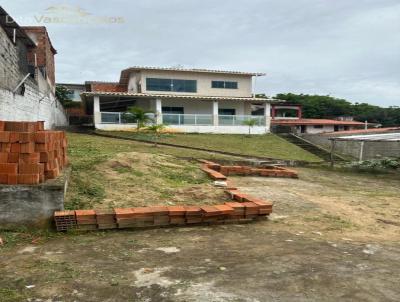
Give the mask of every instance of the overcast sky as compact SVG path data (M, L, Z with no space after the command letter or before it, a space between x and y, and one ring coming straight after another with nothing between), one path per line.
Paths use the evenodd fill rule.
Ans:
M52 41L58 52L56 59L56 82L82 82L86 80L118 81L121 70L130 66L139 65L168 67L179 65L188 68L202 68L265 72L268 76L258 79L257 92L273 95L286 92L310 94L327 94L348 99L353 102L366 102L383 106L400 105L400 0L148 0L104 1L96 0L62 1L2 0L2 6L21 25L46 25ZM53 18L64 18L63 22L55 23ZM46 17L53 17L51 23ZM118 18L119 22L113 23Z

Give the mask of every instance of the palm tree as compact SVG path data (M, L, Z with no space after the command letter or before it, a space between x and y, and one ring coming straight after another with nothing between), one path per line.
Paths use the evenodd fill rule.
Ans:
M139 107L129 107L127 111L137 123L137 130L141 130L139 129L142 128L148 123L153 121L153 118L150 117L149 114L154 112L151 111L147 111Z
M257 121L256 119L250 119L243 121L243 123L241 124L246 125L249 127L249 136L251 133L251 128L256 125Z

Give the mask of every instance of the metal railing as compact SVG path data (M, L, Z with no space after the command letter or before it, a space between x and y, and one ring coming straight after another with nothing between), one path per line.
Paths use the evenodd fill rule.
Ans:
M255 126L265 126L265 117L263 116L243 115L219 115L219 125L224 126L240 126L244 125L244 122L250 120L255 120Z
M162 113L163 120L163 124L168 125L213 125L213 116L210 114L174 114L164 113L163 115Z
M101 112L101 123L108 124L136 124L137 121L131 113L121 112ZM153 120L154 120L154 114L150 113L146 114Z

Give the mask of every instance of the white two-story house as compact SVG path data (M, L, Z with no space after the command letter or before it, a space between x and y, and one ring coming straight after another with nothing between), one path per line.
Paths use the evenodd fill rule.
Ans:
M126 120L124 112L131 106L140 107L154 114L154 121L159 124L164 124L169 131L207 133L248 133L248 126L244 125L244 121L253 119L257 122L252 128L252 134L262 134L270 132L270 99L254 97L253 84L262 73L197 69L138 67L132 67L122 71L119 82L114 83L104 82L86 82L86 92L80 94L84 102L87 114L93 114L94 125L97 129L110 130L128 130L136 126Z

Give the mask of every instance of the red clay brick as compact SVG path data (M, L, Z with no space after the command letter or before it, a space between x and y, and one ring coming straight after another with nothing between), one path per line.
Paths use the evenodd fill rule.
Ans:
M184 207L182 206L168 206L169 214L171 216L184 216L186 212Z
M53 179L58 177L60 173L59 169L57 168L51 170L45 171L45 175L46 179Z
M51 132L46 131L46 132L44 131L42 132L36 132L34 136L34 141L37 143L41 143L43 144L48 142L49 140L49 133Z
M8 153L8 162L11 163L18 163L19 161L20 155L22 154L18 153Z
M169 214L169 211L167 206L153 206L149 207L150 211L156 216L165 216Z
M95 210L93 210L89 209L91 210L75 210L75 214L77 218L86 218L84 217L88 218L95 217L96 213Z
M11 148L10 152L15 153L20 153L20 144L18 143L13 143L11 144Z
M15 143L19 142L19 133L17 132L10 132L10 143Z
M5 129L5 122L4 121L0 121L0 131L4 131Z
M214 216L218 216L222 214L222 212L218 209L216 207L207 205L202 205L201 208L203 212L203 216L207 217Z
M0 152L5 152L9 153L11 150L11 145L13 144L9 143L0 143Z
M200 207L196 206L184 206L186 212L186 216L200 216L202 215L202 211Z
M133 209L129 208L114 208L114 212L115 212L117 218L129 217L133 217L134 211Z
M50 161L54 160L54 151L49 151L47 152L40 152L40 162L46 163Z
M8 163L8 155L9 153L4 152L0 152L0 163Z
M20 143L20 153L34 153L35 151L35 143L31 142L29 143Z
M218 209L218 210L222 212L221 213L225 215L229 214L233 214L234 213L234 209L231 207L227 205L214 205L214 207Z
M26 153L24 154L20 154L19 157L19 163L22 164L38 164L40 159L40 153L29 153L31 154Z
M245 207L242 203L236 202L227 202L224 204L234 209L236 211L234 212L240 213L245 211Z
M0 184L8 184L8 174L2 173L0 175Z
M50 147L49 144L39 143L35 143L35 152L45 152L50 151Z
M18 165L14 163L1 163L0 166L0 174L17 174L18 170Z
M42 164L19 164L19 173L22 174L44 174L44 165Z
M8 185L17 185L18 183L18 175L16 174L8 174Z
M34 142L34 133L30 132L22 132L20 133L19 134L19 142L22 143Z
M19 174L17 175L18 179L18 184L38 184L39 182L39 174Z
M10 140L10 132L6 131L1 131L0 134L0 142L3 143L8 143Z

